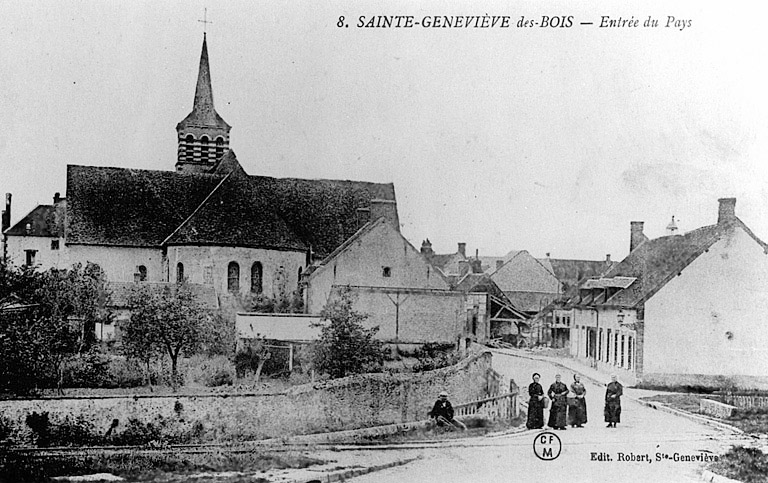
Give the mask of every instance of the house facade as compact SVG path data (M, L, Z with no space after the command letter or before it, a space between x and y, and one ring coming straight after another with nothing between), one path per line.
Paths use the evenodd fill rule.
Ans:
M379 326L377 337L388 343L398 345L418 345L430 342L439 342L457 344L462 337L477 337L477 333L485 333L481 327L473 334L466 334L466 298L464 293L453 291L443 274L426 260L400 233L393 204L373 202L370 221L319 264L306 279L306 312L318 316L328 301L344 290L350 292L354 302L354 308L369 315L365 323L370 327Z
M628 380L644 385L760 388L768 390L768 334L762 324L768 305L768 247L735 214L735 198L719 199L718 220L716 224L703 227L684 234L673 234L651 240L644 236L642 222L633 222L631 226L631 253L601 278L587 281L570 303L575 315L571 332L571 354L606 371L617 372Z

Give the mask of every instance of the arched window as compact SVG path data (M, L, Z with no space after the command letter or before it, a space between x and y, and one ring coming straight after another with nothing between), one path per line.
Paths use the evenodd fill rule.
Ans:
M140 266L137 266L136 272L134 276L135 281L138 282L142 282L147 281L148 274L146 266L142 265L138 265Z
M228 268L228 282L227 287L229 292L235 292L239 291L239 279L240 275L239 266L235 261L229 263Z
M200 138L201 150L201 160L203 161L207 161L208 159L209 142L209 138L207 136L203 136Z
M186 136L185 143L185 157L187 161L192 161L194 157L194 136L190 134Z
M178 264L177 262L177 283L182 283L184 280L184 267L183 263L179 262Z
M262 293L263 287L263 268L261 262L257 262L259 261L253 263L251 270L251 292L259 294Z
M216 147L215 148L215 153L216 159L220 159L224 152L224 139L221 137L217 137L215 143Z
M298 268L297 283L297 290L300 290L301 288L301 279L303 271L301 266Z

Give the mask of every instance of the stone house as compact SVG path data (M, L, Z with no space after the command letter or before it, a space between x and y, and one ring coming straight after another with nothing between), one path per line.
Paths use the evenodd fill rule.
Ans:
M372 220L319 264L307 278L306 295L306 309L309 314L320 314L327 301L343 289L350 291L354 299L355 309L368 314L367 326L379 326L378 337L388 343L400 346L413 346L433 342L457 344L461 341L482 339L488 331L484 328L477 328L474 334L466 332L466 294L453 290L443 273L434 267L400 234L393 203L374 203L371 212Z
M601 278L588 280L568 303L573 309L570 352L574 356L607 372L616 372L627 381L645 385L768 388L768 335L761 323L768 310L768 247L735 214L735 198L719 199L718 222L683 234L677 234L674 225L667 236L650 240L643 234L643 222L631 222L630 254Z

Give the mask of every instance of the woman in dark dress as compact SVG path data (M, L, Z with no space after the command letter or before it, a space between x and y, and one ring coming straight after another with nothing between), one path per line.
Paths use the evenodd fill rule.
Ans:
M561 377L558 373L556 376L556 382L551 385L547 393L552 402L548 424L551 428L559 430L565 430L567 422L566 423L567 401L568 387L563 383L561 381Z
M579 375L574 374L574 381L571 385L570 388L573 395L572 401L569 406L569 424L573 427L577 427L581 428L587 421L587 412L585 396L586 394L586 388L580 381Z
M606 426L616 428L616 423L620 422L621 408L620 398L623 393L623 387L617 380L616 375L611 375L612 382L608 384L605 397L605 421L609 424Z
M533 373L533 381L529 386L528 390L530 398L528 404L528 414L526 426L529 429L540 429L544 427L543 404L542 400L544 397L543 387L539 383L540 375L537 373Z

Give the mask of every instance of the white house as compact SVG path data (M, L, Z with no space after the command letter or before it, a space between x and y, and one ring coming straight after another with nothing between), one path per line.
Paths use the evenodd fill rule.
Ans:
M581 286L579 295L568 301L574 312L571 331L571 354L606 371L617 372L627 380L643 385L672 385L718 387L768 388L768 333L764 326L768 309L768 247L735 214L735 198L719 199L718 222L683 234L674 233L652 240L644 236L642 222L632 222L630 254L601 278L589 280Z

